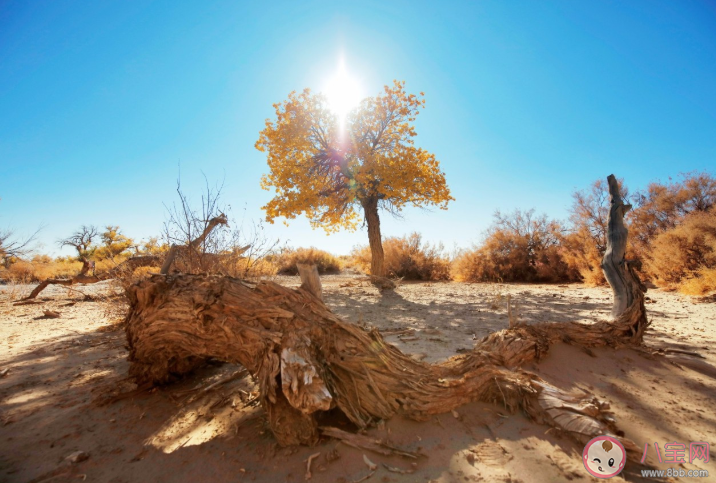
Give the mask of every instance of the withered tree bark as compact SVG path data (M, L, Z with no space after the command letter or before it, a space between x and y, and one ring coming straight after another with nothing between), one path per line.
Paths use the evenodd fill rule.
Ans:
M130 308L126 318L126 329L130 350L130 373L141 384L166 383L213 358L244 365L260 386L260 400L267 413L272 430L280 445L314 444L319 438L318 414L336 408L360 428L397 414L419 420L451 410L470 401L490 401L514 411L520 409L539 422L558 428L584 443L598 434L617 434L607 404L590 395L570 395L546 383L536 375L519 369L523 364L543 358L552 343L561 341L588 347L640 344L646 324L642 293L627 280L626 285L633 292L631 304L611 322L521 325L492 334L478 342L471 353L454 357L442 363L432 365L414 360L384 341L377 329L368 331L340 319L306 288L290 289L271 282L250 283L233 278L202 275L156 275L128 288ZM639 451L631 441L621 438L629 453ZM623 211L615 210L611 216L623 216ZM628 270L623 264L616 269Z
M317 267L315 264L307 264L297 263L297 268L301 281L301 288L306 290L320 300L323 301L322 287Z
M607 238L607 248L601 263L605 276L613 291L614 298L613 300L612 317L616 318L635 302L639 295L646 292L646 288L639 279L635 271L638 266L638 261L625 260L628 230L624 223L624 216L631 208L631 204L625 204L619 191L618 182L613 174L607 177L610 196L610 209L608 217ZM643 304L643 294L641 298Z

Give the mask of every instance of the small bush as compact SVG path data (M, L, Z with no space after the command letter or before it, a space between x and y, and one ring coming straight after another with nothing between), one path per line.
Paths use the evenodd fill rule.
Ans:
M251 280L255 280L276 275L278 271L278 267L274 255L268 255L260 258L254 257L244 257L229 265L226 273L231 276Z
M287 249L273 259L278 273L284 275L296 275L298 272L296 267L296 263L315 264L320 274L340 273L342 266L340 260L335 256L325 251L313 247L309 248Z
M405 237L393 237L383 240L384 262L386 274L391 277L399 277L410 280L426 280L437 281L450 279L450 259L443 253L444 249L441 244L433 245L423 242L420 234L414 233ZM369 246L362 246L354 249L352 253L353 264L366 273L370 272L371 254Z

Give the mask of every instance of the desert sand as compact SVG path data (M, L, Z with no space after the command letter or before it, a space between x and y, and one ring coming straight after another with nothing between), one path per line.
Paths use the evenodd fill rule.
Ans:
M422 423L393 417L367 432L392 444L425 455L417 460L374 454L327 438L315 447L278 448L255 400L256 388L249 377L241 377L203 393L200 388L235 373L240 367L227 364L209 366L174 384L142 392L127 377L128 365L120 299L110 282L70 290L50 286L33 305L13 305L34 286L0 286L0 482L72 481L123 482L255 481L260 482L430 482L491 481L514 482L597 481L584 470L581 447L567 437L494 404L474 403ZM658 481L716 481L716 450L711 449L711 461L676 464L658 463L653 443L716 442L716 306L713 299L699 300L650 288L646 305L650 322L644 345L660 352L625 349L596 349L589 351L563 344L555 345L541 362L525 368L564 390L587 390L610 403L618 426L639 446L650 443L645 465L628 462L623 472L611 481L652 481L639 475L642 468L708 470L711 478L671 478ZM356 275L322 276L326 304L343 319L361 325L378 327L390 342L415 357L432 363L471 349L475 340L508 326L507 295L520 322L532 324L565 321L592 322L608 318L611 305L611 289L570 285L403 283L394 292L381 292ZM298 287L298 277L276 277L278 283ZM46 318L44 310L58 311L60 318ZM369 463L379 466L369 480ZM307 474L307 459L312 457L310 480ZM78 462L66 461L73 453Z

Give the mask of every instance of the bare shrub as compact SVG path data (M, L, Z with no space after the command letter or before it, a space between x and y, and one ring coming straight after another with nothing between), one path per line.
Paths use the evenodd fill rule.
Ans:
M297 263L308 264L316 264L319 274L324 274L339 273L342 269L342 264L339 258L326 251L311 247L310 248L284 249L279 255L274 258L274 262L277 267L278 274L291 275L296 275L298 272L296 265Z
M453 262L452 273L456 280L471 282L558 282L575 280L577 273L568 266L563 257L564 251L559 244L562 231L561 224L554 220L550 220L544 215L535 215L534 210L523 211L515 210L512 214L504 215L499 212L495 212L493 225L489 228L482 244L459 254Z
M414 233L404 237L393 237L383 240L383 246L385 261L385 271L388 276L402 278L410 280L424 280L437 281L450 279L450 261L442 244L433 245L422 241L421 234ZM368 246L355 247L352 253L352 257L356 266L366 273L370 271L371 257L371 252Z
M233 230L222 227L212 230L194 250L184 250L175 262L174 268L185 273L217 273L244 278L259 278L276 273L276 268L269 258L278 250L279 240L271 240L266 236L263 223L243 220L237 225L236 220L231 220L228 226L236 226ZM198 207L194 206L189 198L182 190L180 180L177 181L177 193L180 201L167 208L168 217L164 225L163 241L165 246L174 245L187 246L204 232L211 220L224 215L228 210L221 201L223 184L211 187L206 179L205 189Z
M570 230L559 240L564 249L562 253L564 259L571 269L578 272L582 280L589 285L606 285L606 279L601 268L601 261L606 250L607 238L607 223L610 201L607 184L604 178L593 182L588 189L577 191L572 194L573 201L570 210ZM619 188L624 200L629 198L628 190L622 180L618 180Z
M232 231L229 241L229 250L224 250L224 256L222 263L225 273L232 276L248 279L259 279L272 276L277 273L278 268L273 259L280 247L280 241L276 239L270 239L266 234L263 221L258 222L242 219L239 225ZM244 247L249 248L241 253L238 251Z
M42 229L40 226L31 236L24 238L18 238L12 230L8 229L0 230L0 262L5 268L9 268L11 263L25 257L28 257L32 252L31 244L33 243L37 235Z
M695 212L686 216L680 224L656 236L653 241L646 262L646 268L655 283L660 286L673 289L684 289L691 293L708 291L713 281L713 272L716 267L716 210L712 209L708 212Z

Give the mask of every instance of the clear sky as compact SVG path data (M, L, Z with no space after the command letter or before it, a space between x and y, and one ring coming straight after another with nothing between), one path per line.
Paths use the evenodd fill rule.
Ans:
M284 100L290 91L309 87L319 91L344 57L347 70L371 96L394 79L405 80L409 92L425 91L426 107L417 120L417 145L437 154L455 199L448 211L405 210L405 220L381 219L384 237L420 231L426 240L465 247L478 240L496 209L533 208L557 218L566 218L571 192L613 172L633 190L691 169L716 171L716 3L704 1L509 1L433 2L251 1L81 2L39 1L0 1L0 226L23 234L45 225L39 237L47 253L61 253L54 242L84 224L119 225L127 235L138 239L158 234L165 218L164 203L173 203L179 166L185 191L194 198L200 196L204 173L211 182L225 180L224 200L232 207L231 217L259 220L264 215L260 209L273 195L259 188L259 177L268 170L264 155L253 148L266 119L274 116L272 104ZM301 219L269 227L268 233L295 246L317 246L340 254L368 241L365 230L327 235Z

